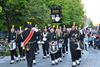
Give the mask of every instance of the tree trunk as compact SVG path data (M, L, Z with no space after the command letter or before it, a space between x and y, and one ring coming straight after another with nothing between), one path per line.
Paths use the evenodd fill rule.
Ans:
M10 19L10 15L8 13L10 12L5 12L5 16L6 20L5 18L7 24L8 32L8 42L10 42L10 29L11 23L10 25L11 20Z

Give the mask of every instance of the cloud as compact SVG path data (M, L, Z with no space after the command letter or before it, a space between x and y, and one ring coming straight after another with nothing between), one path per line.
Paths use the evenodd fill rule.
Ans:
M100 0L83 0L84 6L84 8L86 12L87 17L91 18L91 20L92 20L94 24L99 24L100 22L100 7L99 9L100 5Z

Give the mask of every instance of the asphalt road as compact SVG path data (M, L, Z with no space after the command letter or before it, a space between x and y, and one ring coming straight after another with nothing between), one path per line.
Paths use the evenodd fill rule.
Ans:
M82 54L82 61L80 65L77 67L100 67L100 50L95 49L91 48L89 48L89 51L85 51L84 49L83 53L85 54ZM51 63L51 62L50 58L43 59L42 56L43 58L42 49L40 49L40 54L36 55L36 60L37 64L32 66L35 67L71 67L72 64L71 59L70 52L67 54L65 56L63 59L64 60L57 65L52 66ZM10 64L10 56L7 56L1 59L0 60L0 67L27 67L26 61L23 61L17 62L14 64Z

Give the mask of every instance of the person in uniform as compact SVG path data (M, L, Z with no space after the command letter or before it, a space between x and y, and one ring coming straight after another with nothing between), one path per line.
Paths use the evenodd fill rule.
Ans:
M36 45L35 52L36 55L39 54L39 43L38 43L40 40L40 35L41 35L40 31L37 26L37 23L34 28L36 31L36 42L35 47Z
M46 28L45 28L42 34L42 44L43 54L43 58L45 58L49 57L49 43L47 39L47 37L48 33Z
M77 53L77 58L76 63L79 65L81 61L81 55L82 47L82 43L81 38L82 40L80 31L77 25L76 27L76 33L78 34L77 39L78 44L77 42L78 47L76 51ZM84 37L84 36L83 35L83 37Z
M21 28L20 30L19 28L17 31L17 37L16 42L19 50L20 60L25 60L25 51L21 45L23 41L22 32Z
M81 48L84 49L84 41L85 35L83 31L84 30L80 28L79 30L80 32L80 36Z
M58 64L58 57L57 52L58 54L58 48L56 36L56 32L55 34L53 27L51 30L50 28L50 31L47 36L47 39L49 42L50 55L52 63L52 65Z
M17 63L19 59L18 60L18 55L16 49L17 49L16 44L16 34L14 26L14 24L11 29L10 35L10 39L9 42L10 40L9 46L10 48L11 60L10 64L13 64L15 62L14 59L15 61L14 57L15 55Z
M78 63L79 65L79 59L77 58L79 58L78 55L77 49L78 49L79 36L79 32L77 31L75 26L72 26L72 30L70 32L70 49L72 61L72 67L75 67Z
M59 28L56 32L57 39L58 51L58 59L61 63L62 59L62 47L64 42L62 29L60 26Z
M30 25L28 24L26 29L27 30L23 31L22 35L23 37L23 42L24 40L23 45L24 48L25 46L26 53L27 67L32 67L33 60L35 57L35 50L36 36L36 32L32 29L32 25ZM34 34L30 35L31 36L30 39L24 46L24 44L26 40L27 39L28 39L30 38L26 38L29 37L29 34L32 33Z
M48 23L47 30L49 33L51 29L52 28L50 23L49 25Z
M64 24L63 31L63 40L64 38L63 50L62 49L63 53L63 56L66 54L64 53L68 54L68 44L69 32L68 32L66 27L65 26Z

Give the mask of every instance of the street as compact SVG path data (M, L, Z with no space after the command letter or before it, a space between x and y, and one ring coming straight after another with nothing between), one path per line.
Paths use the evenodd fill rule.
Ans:
M83 53L85 54L82 54L82 61L80 65L78 66L81 67L100 67L100 61L99 63L100 59L100 50L95 49L91 48L89 48L89 51L84 50ZM63 59L64 60L57 65L52 65L54 66L51 65L51 61L50 58L44 59L41 57L43 56L42 53L42 49L40 49L40 54L36 55L36 60L37 64L35 65L33 65L33 67L71 67L71 63L72 65L71 59L70 52L67 54L65 56ZM26 61L23 61L17 62L14 64L10 64L10 56L8 56L2 59L0 59L0 67L27 67Z

